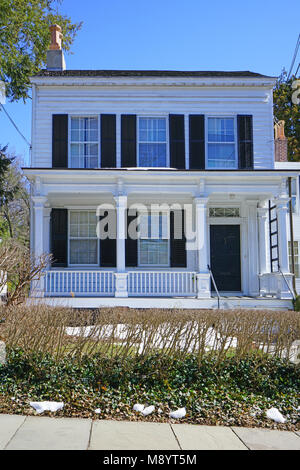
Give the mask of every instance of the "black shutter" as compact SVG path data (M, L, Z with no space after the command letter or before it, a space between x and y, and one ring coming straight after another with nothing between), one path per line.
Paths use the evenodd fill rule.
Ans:
M189 169L205 169L205 124L204 115L190 115L189 118Z
M186 241L184 231L184 210L176 210L170 212L170 240L171 262L171 267L187 267L186 246ZM174 235L174 229L175 221L180 219L181 216L182 224L181 222L182 232L180 239L176 239Z
M133 215L128 215L128 209L127 212L127 237L125 241L125 261L126 267L136 267L138 264L138 247L137 245L138 241L139 240L130 238L128 234L128 228L130 223L136 218L137 214Z
M116 115L110 114L102 114L101 117L101 168L116 168Z
M52 266L55 267L66 267L67 263L68 231L68 213L67 209L52 209L51 214L51 252L53 257Z
M169 115L169 131L170 153L170 167L181 169L185 169L185 146L184 123L184 115Z
M100 239L100 267L116 267L116 234L112 230L111 234L111 238ZM100 220L107 216L109 211L113 211L110 215L115 218L115 229L116 227L116 209L110 209L108 210L104 210L102 215L101 213L99 218ZM108 224L105 228L105 232L109 230Z
M121 118L121 167L137 167L136 148L136 115L122 115Z
M68 168L68 114L54 114L52 117L52 168Z
M239 165L239 169L253 169L253 119L252 115L238 115L237 118L238 142L238 151Z

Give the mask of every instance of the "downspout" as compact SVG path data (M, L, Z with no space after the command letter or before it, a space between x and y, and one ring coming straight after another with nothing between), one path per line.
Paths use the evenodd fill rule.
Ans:
M292 281L293 283L293 289L297 296L296 286L295 275L295 270L294 249L294 241L293 220L292 199L292 186L291 182L292 178L288 176L288 180L289 200L289 213L290 229L290 233L291 253L291 265L293 277Z

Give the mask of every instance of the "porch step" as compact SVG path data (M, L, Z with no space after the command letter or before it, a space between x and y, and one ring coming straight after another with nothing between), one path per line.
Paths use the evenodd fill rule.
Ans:
M49 305L62 306L74 308L89 308L112 307L147 308L198 309L216 309L218 306L218 299L215 297L204 299L181 297L164 298L160 297L129 297L125 298L109 297L57 297L30 298L27 302L38 303L42 302ZM220 302L220 308L225 309L241 308L252 309L293 310L293 304L291 300L287 300L272 298L261 297L257 298L247 297L221 297Z

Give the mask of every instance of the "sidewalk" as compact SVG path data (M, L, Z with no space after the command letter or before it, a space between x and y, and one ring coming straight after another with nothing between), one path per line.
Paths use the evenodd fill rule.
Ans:
M216 427L182 424L97 420L69 418L56 418L0 414L0 450L95 450L248 450L300 450L300 432L295 432L235 427Z

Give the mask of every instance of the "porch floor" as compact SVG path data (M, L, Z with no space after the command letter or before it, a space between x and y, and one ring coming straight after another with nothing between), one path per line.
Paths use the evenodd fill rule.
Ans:
M91 297L93 296L64 297L56 296L52 297L30 298L29 302L37 303L41 302L50 305L78 308L120 307L139 308L166 308L179 309L183 308L192 309L214 309L218 308L218 299L215 295L210 298L199 299L194 297L174 297L170 298L166 297L127 297L123 298L113 297ZM279 299L272 297L227 296L220 297L220 309L227 309L237 308L256 309L289 310L293 309L292 300Z

